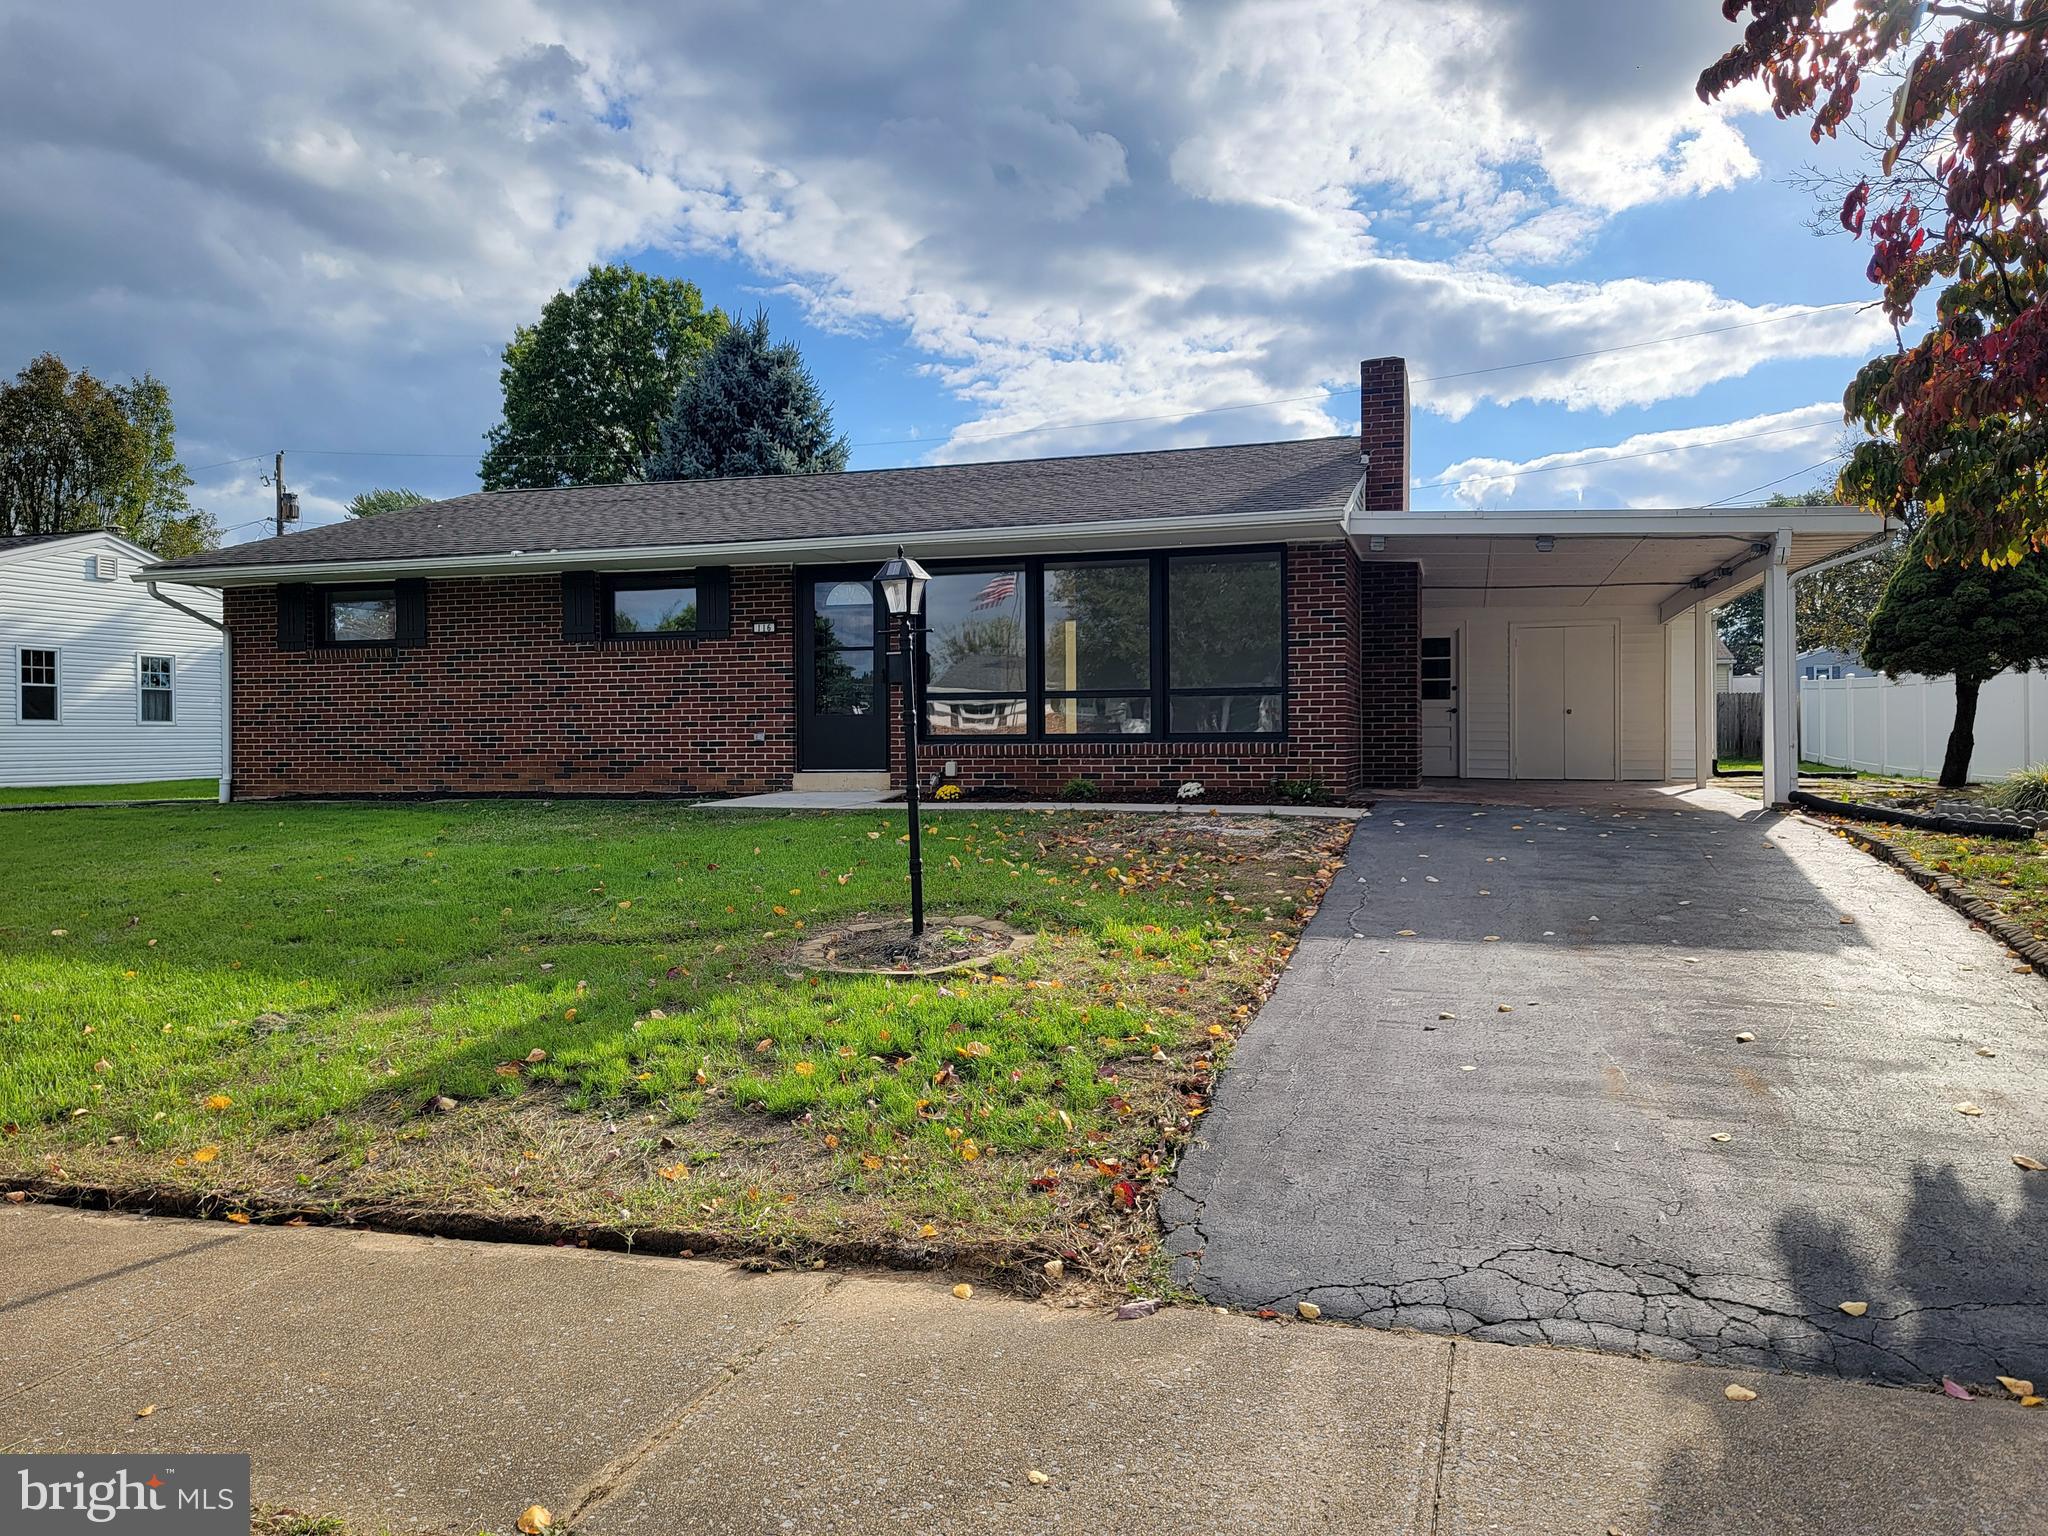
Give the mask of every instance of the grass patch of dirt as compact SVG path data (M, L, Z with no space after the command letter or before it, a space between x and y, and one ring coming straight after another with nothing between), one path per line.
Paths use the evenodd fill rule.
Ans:
M621 1245L972 1268L1029 1281L1044 1257L1111 1284L1157 1280L1151 1201L1243 1027L1278 974L1341 859L1348 822L995 811L930 817L925 832L931 925L981 913L1033 938L985 968L920 978L805 973L790 956L809 933L902 909L906 884L903 810L771 817L582 802L116 809L43 813L11 824L11 872L0 905L0 1180L43 1190L94 1185L112 1200L178 1202L233 1219L384 1219L418 1228L446 1215Z
M1888 825L1876 827L1858 825L1857 834L1897 847L1934 872L1949 875L1961 882L1970 896L1986 903L2039 938L2048 940L2048 841L1965 837Z

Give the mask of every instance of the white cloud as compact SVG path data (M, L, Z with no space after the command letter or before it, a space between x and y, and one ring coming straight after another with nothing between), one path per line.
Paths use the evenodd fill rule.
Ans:
M821 326L902 336L972 413L943 458L1348 430L1349 404L1309 402L1086 433L992 437L1047 421L1143 415L1344 388L1359 356L1403 351L1424 376L1775 317L1695 282L1558 280L1618 212L1726 187L1757 172L1733 108L1698 103L1691 79L1733 33L1695 0L1386 0L934 6L909 0L864 6L510 0L485 8L345 5L176 7L127 5L0 10L0 359L52 345L108 374L151 368L171 381L195 458L278 443L435 450L476 442L496 411L496 352L509 330L591 261L648 247L736 258ZM1869 317L1840 312L1625 353L1442 381L1417 395L1452 417L1485 402L1542 401L1602 411L1682 397L1776 357L1857 355L1884 333Z
M1525 507L1699 506L1722 501L1757 499L1775 489L1797 491L1828 480L1835 465L1827 458L1847 447L1840 404L1818 401L1806 406L1722 423L1635 434L1612 444L1536 456L1522 460L1473 456L1448 465L1417 488L1415 498L1445 499L1472 508Z

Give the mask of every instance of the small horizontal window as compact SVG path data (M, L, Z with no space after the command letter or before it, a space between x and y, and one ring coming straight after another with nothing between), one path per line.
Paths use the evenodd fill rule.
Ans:
M394 643L397 634L398 606L395 586L385 585L373 587L329 588L321 589L322 609L321 642L330 645L388 645Z
M669 637L695 635L701 625L698 583L687 573L665 573L656 575L611 577L606 581L605 632L611 637Z
M19 648L18 653L18 719L24 723L56 723L59 719L59 654L55 649Z

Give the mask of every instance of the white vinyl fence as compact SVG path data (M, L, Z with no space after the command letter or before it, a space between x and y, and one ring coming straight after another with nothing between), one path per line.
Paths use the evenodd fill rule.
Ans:
M1954 680L1910 678L1896 682L1874 677L1804 680L1800 682L1800 754L1805 759L1872 773L1931 778L1938 776L1954 717ZM2022 767L2048 762L2048 674L2006 672L1984 683L1979 700L1970 777L1980 781L1995 779Z

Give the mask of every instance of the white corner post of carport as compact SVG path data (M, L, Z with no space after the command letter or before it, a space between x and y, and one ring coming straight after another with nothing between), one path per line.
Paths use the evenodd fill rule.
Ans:
M1797 705L1795 613L1790 566L1791 530L1779 529L1775 535L1764 578L1763 743L1764 800L1768 806L1786 805L1797 786L1798 753L1796 715Z
M1693 607L1693 684L1695 782L1697 788L1707 789L1713 775L1718 749L1718 704L1715 688L1717 630L1712 605L1704 600Z
M143 583L150 597L215 629L221 634L220 708L220 769L218 781L218 801L224 804L231 802L232 746L232 635L223 618L218 620L160 591L156 581Z

